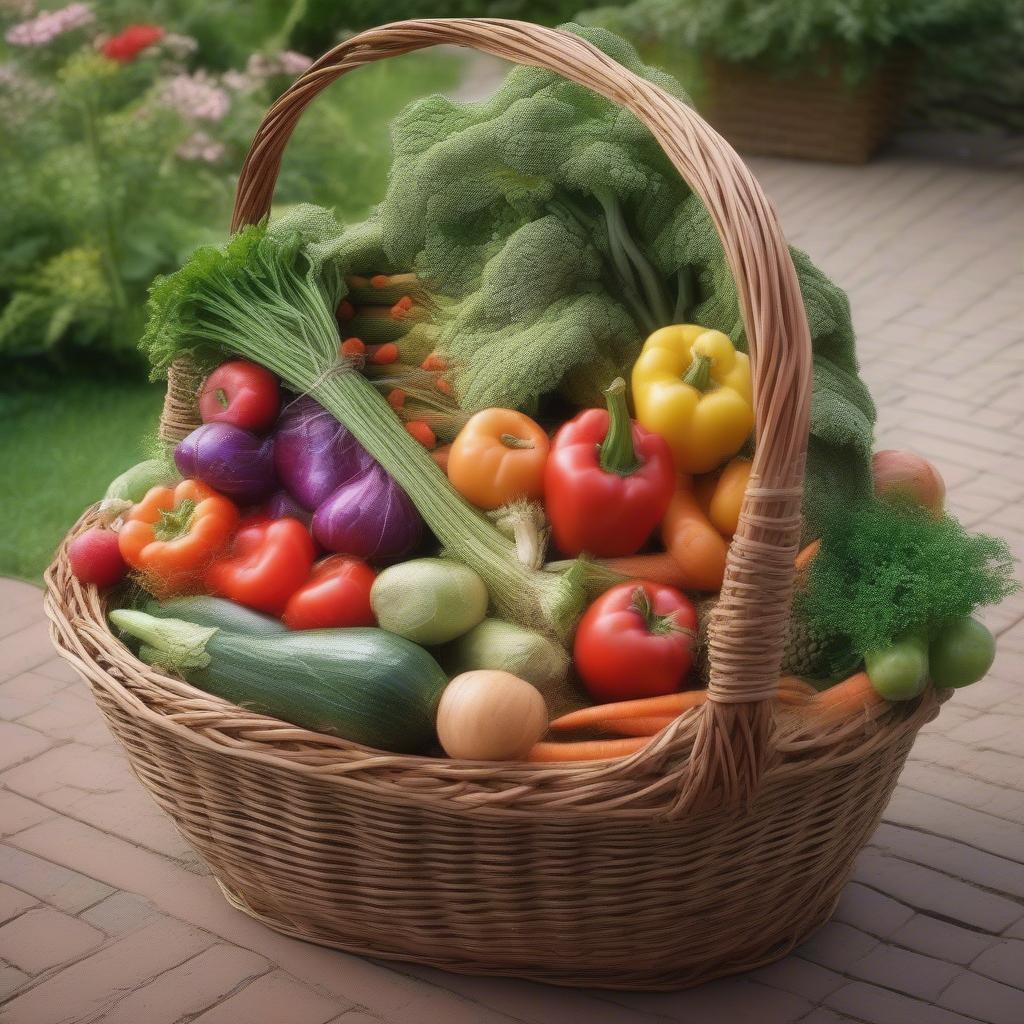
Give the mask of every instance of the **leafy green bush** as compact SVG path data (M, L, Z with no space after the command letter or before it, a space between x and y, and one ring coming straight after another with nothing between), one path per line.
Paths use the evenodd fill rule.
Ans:
M1009 29L1019 7L1019 0L637 0L629 5L598 8L580 17L584 23L602 25L636 40L640 44L670 41L675 50L715 56L729 62L757 62L783 74L839 62L850 82L862 79L895 48L909 49L925 56L947 46L963 47L992 44Z
M389 0L384 4L370 0L301 0L293 5L291 44L310 53L321 53L344 35L389 22L419 18L454 17L493 17L518 19L553 25L570 20L580 8L580 0L448 0L441 6L434 0Z
M235 175L261 116L272 101L310 61L279 42L291 27L271 14L272 4L254 4L252 17L239 17L237 5L169 1L157 6L112 0L101 8L81 3L33 13L25 3L0 7L0 179L6 184L0 224L0 362L40 360L59 366L80 351L100 352L128 361L134 360L146 289L154 275L174 269L196 245L223 237L229 219ZM342 218L360 216L379 195L391 157L386 122L412 98L455 84L459 66L449 58L421 53L359 71L311 106L288 149L276 198L283 203L312 200L335 207ZM231 41L214 50L215 61L236 60L227 70L210 70L201 42L170 27L197 26L212 38ZM118 35L142 11L158 25L135 22L135 29ZM260 47L243 57L239 40ZM255 30L272 35L259 45Z

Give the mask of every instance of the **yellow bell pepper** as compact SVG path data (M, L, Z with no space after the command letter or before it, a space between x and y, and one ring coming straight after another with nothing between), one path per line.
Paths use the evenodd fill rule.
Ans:
M728 336L721 332L690 324L663 327L649 336L632 371L632 388L637 421L648 430L665 438L672 450L678 471L688 473L707 473L737 453L750 434L754 421L749 356L736 350Z

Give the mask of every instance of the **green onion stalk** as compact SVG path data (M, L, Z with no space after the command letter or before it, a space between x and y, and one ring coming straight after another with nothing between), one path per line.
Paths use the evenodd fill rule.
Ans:
M208 362L230 351L266 366L297 392L310 394L339 420L407 493L448 554L475 570L485 582L498 615L566 639L586 599L579 569L556 575L527 567L517 557L515 544L453 489L443 471L404 427L389 405L351 360L339 357L340 337L333 312L345 288L341 276L329 261L317 268L306 256L300 234L274 236L261 225L242 230L222 249L198 249L180 271L155 282L150 295L150 320L142 342L157 373L183 354Z

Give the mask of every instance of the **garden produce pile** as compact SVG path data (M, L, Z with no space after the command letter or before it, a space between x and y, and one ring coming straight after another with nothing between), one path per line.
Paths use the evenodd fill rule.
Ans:
M466 106L432 97L400 115L388 195L368 221L342 230L328 211L306 206L273 223L245 228L221 248L198 249L180 271L153 284L144 347L158 373L184 357L204 372L196 403L201 424L166 454L139 465L111 484L98 525L75 537L68 554L81 582L111 588L109 620L140 658L236 704L380 750L482 760L577 761L630 755L707 694L707 635L752 464L754 419L750 365L734 287L709 219L638 121L584 90L537 69L519 68L490 101ZM944 487L936 469L909 452L871 452L872 403L857 371L846 299L802 254L794 253L814 342L814 385L803 548L777 703L838 721L937 687L963 686L984 676L994 656L994 638L971 614L1013 589L1011 559L1001 540L969 534L942 510ZM679 88L607 32L584 32L615 59L676 93Z

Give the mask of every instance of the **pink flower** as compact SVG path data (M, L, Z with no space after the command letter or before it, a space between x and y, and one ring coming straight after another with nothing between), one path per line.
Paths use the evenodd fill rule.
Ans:
M291 76L297 76L303 73L312 63L312 59L300 53L292 51L283 51L279 56L279 62L282 73Z
M231 101L228 93L217 85L213 79L201 70L191 74L180 74L170 79L165 86L160 96L160 103L175 110L183 117L189 120L204 120L214 122L222 120L229 110Z
M193 37L176 33L166 33L163 38L162 45L170 55L178 59L183 59L198 50L198 41Z
M92 23L94 16L90 8L85 3L73 3L59 10L41 12L35 17L15 25L8 29L4 37L11 46L43 46L66 32Z
M177 154L181 159L210 163L214 163L218 161L225 155L226 149L222 143L212 138L206 133L200 130L195 132L178 147Z

